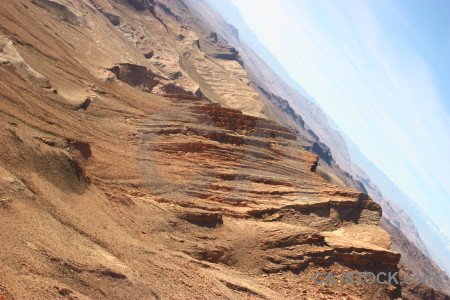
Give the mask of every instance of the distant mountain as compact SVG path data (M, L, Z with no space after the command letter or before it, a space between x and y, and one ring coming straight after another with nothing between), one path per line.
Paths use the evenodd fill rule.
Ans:
M263 46L256 35L248 26L237 7L230 1L223 1L207 0L207 3L218 12L220 12L221 15L227 23L231 24L238 29L239 39L245 42L274 72L284 81L289 85L299 91L309 99L315 102L307 93L300 84L293 79L284 68L275 56Z
M428 216L423 211L420 206L403 192L374 164L366 158L355 144L348 140L349 150L351 160L365 171L374 182L376 182L383 194L390 199L395 199L395 203L400 206L405 213L413 220L421 238L426 246L427 250L427 254L437 261L446 272L450 274L450 246L450 242L446 236L440 232L438 228Z

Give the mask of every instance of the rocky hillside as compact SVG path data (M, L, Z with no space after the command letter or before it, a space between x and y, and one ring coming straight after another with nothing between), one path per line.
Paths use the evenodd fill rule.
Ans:
M0 142L0 299L356 299L393 299L401 296L401 285L320 285L313 282L314 272L397 272L400 253L390 249L390 236L380 226L381 208L364 193L353 188L331 173L334 164L304 149L314 150L328 157L326 146L318 143L299 115L289 114L290 126L276 121L291 107L280 100L270 101L252 84L237 51L209 27L191 8L180 1L124 0L13 0L0 2Z

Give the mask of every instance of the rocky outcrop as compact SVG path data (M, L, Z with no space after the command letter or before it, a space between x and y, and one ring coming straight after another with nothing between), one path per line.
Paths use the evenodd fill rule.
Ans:
M31 3L43 9L54 18L59 21L63 21L76 26L80 26L84 24L84 21L81 15L74 12L67 6L55 1L47 0L32 0Z
M26 76L26 79L35 84L43 88L50 90L51 86L50 81L41 74L36 71L28 64L27 64L23 58L17 50L13 42L9 38L5 37L0 34L0 64L11 65L15 67L19 72L23 72Z
M145 0L126 0L129 4L133 6L137 11L143 11L148 9L151 7L150 4L153 1Z
M134 87L136 87L146 92L150 92L165 95L181 95L194 96L194 92L188 90L170 79L156 73L144 66L136 65L127 63L123 63L108 69L113 73L114 73L117 79L126 83Z
M146 91L151 92L156 85L161 82L159 81L166 78L151 71L147 67L126 63L115 66L110 69L115 75L118 79L127 83L133 86L138 87Z
M218 212L210 212L197 209L185 209L179 212L178 211L178 216L182 219L197 225L202 226L211 227L215 227L222 224L223 222L222 218L222 214Z
M449 300L450 296L449 296L438 290L434 289L427 285L423 284L412 284L404 287L404 291L402 294L402 299L409 300L418 300L422 299L439 300Z
M110 21L113 26L117 26L121 25L121 18L117 15L113 14L98 4L92 1L91 2L97 10L101 13Z
M200 50L206 53L212 57L220 59L232 60L239 61L238 51L233 47L225 44L219 40L217 33L211 31L209 34L199 40L198 46Z

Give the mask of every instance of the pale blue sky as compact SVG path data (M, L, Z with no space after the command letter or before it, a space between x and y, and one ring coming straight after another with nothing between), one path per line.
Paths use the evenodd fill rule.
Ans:
M386 0L344 0L232 0L263 45L276 57L295 80L302 85L336 123L359 147L365 156L376 164L396 185L415 201L436 224L446 236L450 237L450 106L450 1Z

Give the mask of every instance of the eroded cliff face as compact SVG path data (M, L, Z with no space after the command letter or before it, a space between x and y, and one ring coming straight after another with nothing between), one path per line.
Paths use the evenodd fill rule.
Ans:
M273 120L273 111L249 83L248 76L236 52L216 35L181 2L136 0L120 1L92 0L74 1L21 0L0 2L0 83L1 146L0 163L0 299L224 299L373 298L392 299L400 296L400 286L375 284L326 286L313 283L314 272L396 272L400 254L389 249L390 237L379 225L382 209L365 194L325 178L318 171L318 156L304 149L314 141L300 123L297 131L282 126Z
M317 154L320 158L317 173L330 182L360 190L367 194L383 208L383 217L382 226L393 237L392 248L400 252L402 265L407 265L413 273L425 276L433 274L430 283L433 287L449 294L450 278L432 260L419 235L413 221L396 203L408 203L401 194L394 195L385 190L386 184L379 187L374 182L389 180L374 174L375 178L370 178L368 174L350 159L349 146L339 132L329 125L325 114L320 110L318 106L305 97L306 92L294 82L298 90L294 89L285 82L239 38L236 28L225 22L218 12L213 10L208 4L214 3L204 0L184 0L205 19L208 24L238 50L252 87L259 92L266 104L269 117L290 128L300 137L299 142L304 148ZM367 167L367 163L360 157L358 163L362 167ZM389 197L380 191L381 187L392 196Z

